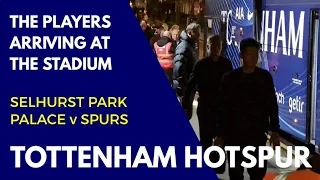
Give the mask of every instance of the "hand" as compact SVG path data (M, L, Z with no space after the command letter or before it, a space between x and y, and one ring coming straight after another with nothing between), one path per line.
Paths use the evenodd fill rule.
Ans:
M186 115L189 120L192 118L192 112L188 111L190 110L184 109L184 111Z
M280 137L279 133L275 132L272 132L271 139L270 137L270 142L273 148L277 147L275 146L280 146Z
M217 146L223 147L224 145L224 139L221 137L216 137L214 141L214 145Z
M176 91L177 96L182 97L183 97L183 90L179 87L178 87L175 89Z

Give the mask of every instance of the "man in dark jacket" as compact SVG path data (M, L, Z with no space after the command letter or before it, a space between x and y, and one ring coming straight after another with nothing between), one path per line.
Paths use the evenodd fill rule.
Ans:
M194 97L194 92L197 85L198 89L199 95L198 101L198 105L197 112L199 124L200 132L200 142L204 149L206 149L211 146L212 146L213 138L215 138L216 133L215 127L217 126L217 122L219 102L218 98L221 85L222 78L224 74L232 70L232 66L231 61L221 56L222 42L220 36L216 35L208 39L208 44L210 52L210 56L204 58L196 63L192 72L182 101L182 105L189 119L191 118L192 114L192 104Z
M176 91L178 96L183 96L188 80L193 68L195 62L198 61L198 58L195 47L195 44L198 40L200 33L200 27L197 23L192 23L187 26L186 30L181 32L180 38L180 42L175 51L174 64L173 75L174 87Z
M215 145L237 146L241 146L241 151L235 152L235 168L229 168L229 174L230 180L242 180L244 170L241 164L244 159L242 151L245 146L252 146L257 147L255 151L251 153L256 159L259 159L258 146L266 146L267 137L266 134L268 130L272 131L271 142L275 147L280 145L278 132L279 128L278 107L272 76L268 71L256 67L259 55L260 44L255 39L244 39L240 45L240 54L243 61L243 66L228 73L223 77L221 96L221 113L218 119L218 136L215 140ZM267 166L267 162L264 160L264 168L259 168L259 162L255 167L247 169L251 179L259 180L263 180L266 173Z
M148 43L153 35L152 29L149 27L146 21L142 20L140 23L140 25L148 41Z
M162 25L157 25L154 27L155 31L154 35L152 36L150 40L150 44L152 47L153 50L154 48L154 43L156 43L159 39L160 41L161 35L164 31L164 27L163 29Z

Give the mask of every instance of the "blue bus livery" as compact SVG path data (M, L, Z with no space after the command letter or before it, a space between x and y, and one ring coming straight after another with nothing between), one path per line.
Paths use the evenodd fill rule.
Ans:
M302 2L297 0L206 0L206 17L212 19L212 33L217 34L221 33L222 25L226 27L225 40L226 45L225 52L226 57L232 61L234 68L241 66L242 62L239 58L239 44L242 39L251 37L260 41L261 45L261 51L258 66L268 70L273 76L279 107L279 116L281 129L285 132L293 136L301 142L314 145L320 144L320 79L319 75L320 69L320 29L320 0L306 0Z

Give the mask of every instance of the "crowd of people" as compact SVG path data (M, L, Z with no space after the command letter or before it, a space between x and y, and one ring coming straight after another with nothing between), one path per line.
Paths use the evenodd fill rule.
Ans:
M200 26L196 23L189 24L185 29L180 32L179 26L175 25L169 28L163 24L150 28L145 21L141 21L141 26L153 49L157 56L159 62L177 95L181 101L181 104L188 118L191 119L193 110L193 103L196 91L199 94L198 101L197 113L200 131L200 142L205 150L214 144L220 146L239 146L242 148L249 146L259 147L267 144L267 134L271 133L270 143L274 146L280 146L278 110L277 99L272 76L268 71L258 67L257 64L259 56L260 44L254 39L244 39L240 44L240 53L239 55L243 62L241 67L234 69L230 60L222 56L221 57L222 41L219 34L210 37L207 42L208 56L200 60L196 51L195 45L200 35ZM241 164L244 159L242 150L235 153L235 168L229 168L229 174L230 180L243 180L243 176L244 170ZM267 171L267 161L264 160L265 167L255 167L247 170L251 179L258 180L263 180ZM259 157L258 150L252 154L257 160ZM230 153L226 156L230 159ZM153 28L154 33L150 33Z

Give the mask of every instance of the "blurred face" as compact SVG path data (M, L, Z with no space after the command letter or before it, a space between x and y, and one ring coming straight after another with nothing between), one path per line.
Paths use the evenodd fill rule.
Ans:
M246 48L245 52L241 54L241 58L243 59L244 66L248 67L249 68L254 68L256 65L258 61L259 55L259 50L257 48L253 47L250 47Z
M222 42L218 40L215 40L215 42L214 40L210 46L210 54L213 56L220 56L222 48Z
M199 29L195 29L189 33L189 37L191 38L193 42L197 42L199 38L200 34L200 30Z
M147 29L147 25L144 21L140 23L140 25L143 31L145 31Z
M164 29L160 29L160 35L162 38L162 35L165 30Z
M161 30L160 29L156 29L155 33L159 35L161 34Z
M174 41L178 41L179 39L179 30L175 29L173 31L172 29L171 36L172 34L172 38Z
M166 32L168 29L168 25L167 24L163 24L162 26Z

